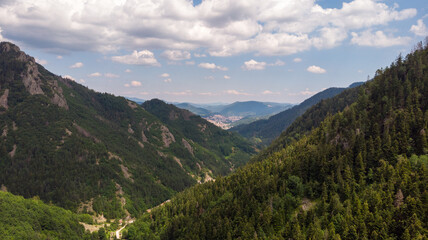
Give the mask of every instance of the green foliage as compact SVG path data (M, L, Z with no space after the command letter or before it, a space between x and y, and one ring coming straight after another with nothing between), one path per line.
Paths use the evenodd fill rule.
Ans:
M128 239L139 239L144 235L154 235L161 239L250 239L254 238L273 239L426 239L428 235L428 194L427 143L428 117L428 43L424 47L420 46L403 60L400 56L389 68L379 70L373 80L366 83L359 89L356 101L334 115L327 115L317 128L307 134L303 134L296 140L272 152L264 159L245 166L228 176L206 184L196 186L176 195L170 202L146 214L132 226L133 235L128 235ZM297 136L281 135L280 142Z
M189 119L197 123L191 123L183 128L178 124L164 122L139 106L123 98L104 93L98 93L70 80L55 76L12 44L8 43L0 43L0 75L1 95L8 89L7 108L0 109L0 185L6 186L9 192L29 198L38 195L44 202L49 202L77 212L82 202L92 203L94 211L109 218L124 217L127 209L134 216L138 216L148 208L160 204L172 196L197 182L195 178L211 171L213 176L229 173L231 165L229 161L236 165L246 162L253 151L244 140L210 125L208 130L213 136L201 133L196 135L192 124L196 125L202 121L195 118ZM44 94L30 94L23 82L22 75L32 66L36 66L40 74L32 79L39 84ZM54 94L60 93L69 108L60 107L53 102ZM176 138L168 146L163 142L166 128ZM185 147L183 139L194 148L194 156ZM214 137L217 142L211 145L204 139ZM119 197L126 198L126 205L122 206ZM193 142L191 136L197 136Z
M262 143L259 145L268 145L284 131L291 124L308 109L324 99L327 99L339 94L346 89L342 88L329 88L317 94L306 100L300 104L279 113L268 118L252 122L253 123L239 125L230 129L230 131L237 132L243 136L247 138L258 138L262 140ZM312 120L316 122L316 119Z
M30 199L25 199L19 196L15 196L9 193L0 191L0 235L2 239L82 239L86 236L83 226L78 223L83 218L87 219L87 216L79 216L71 212L55 206L45 204L36 198Z

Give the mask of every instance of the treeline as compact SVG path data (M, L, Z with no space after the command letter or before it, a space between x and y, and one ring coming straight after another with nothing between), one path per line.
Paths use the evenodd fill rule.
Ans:
M126 238L131 239L290 239L426 239L428 235L428 147L427 142L428 116L428 44L419 43L415 50L404 58L400 56L389 67L377 71L373 80L366 83L358 90L358 99L339 113L327 116L317 128L307 135L302 134L298 140L272 153L264 160L248 165L229 176L210 183L194 187L179 194L169 203L152 211L127 229Z

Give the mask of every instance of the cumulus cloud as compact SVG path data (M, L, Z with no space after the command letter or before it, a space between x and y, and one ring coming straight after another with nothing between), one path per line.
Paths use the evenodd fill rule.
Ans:
M193 61L186 61L185 64L188 65L195 65L195 62Z
M245 70L263 70L267 67L265 66L281 66L285 65L285 62L278 60L275 62L274 63L258 62L256 60L252 59L251 60L244 62L244 65L240 67Z
M164 94L176 96L185 96L192 95L192 92L190 90L186 90L186 91L169 92L168 91L166 92L164 92Z
M128 55L118 56L114 56L111 58L113 61L125 64L134 65L139 65L156 66L160 66L159 62L157 60L154 55L151 51L147 50L138 51L134 50L132 54Z
M131 81L131 86L137 87L142 85L141 82L137 81Z
M69 75L65 75L64 77L63 75L63 78L73 80L71 81L76 81L74 77L73 79L73 77Z
M301 58L295 58L294 57L293 62L297 62L296 63L303 61L302 60Z
M354 32L351 33L352 37L351 42L353 44L361 46L378 47L388 47L400 45L406 45L412 39L408 37L395 37L391 35L387 35L382 31L377 31L373 33L369 30L368 30L359 34Z
M417 25L412 25L410 29L411 32L418 36L427 36L428 34L428 30L422 19L420 19L417 21Z
M43 65L47 65L48 63L48 61L47 60L35 58L35 61L40 64Z
M309 66L307 69L307 71L312 73L321 74L326 73L326 70L318 66L312 65L313 66Z
M52 52L88 51L110 52L125 49L159 49L163 50L172 49L183 52L204 48L212 56L228 56L251 52L262 55L287 55L314 48L330 48L340 45L351 32L360 32L371 28L386 26L391 22L404 20L416 16L417 10L412 8L402 9L392 3L375 0L355 0L344 2L340 8L324 8L312 0L290 0L286 1L268 0L261 1L251 0L230 0L203 1L195 7L190 0L160 1L128 1L106 0L79 1L59 0L38 0L36 6L32 1L24 0L5 1L0 6L0 22L6 30L1 33L3 36L30 46ZM117 58L116 60L129 64L158 65L157 61L148 62L134 59ZM182 56L171 54L174 59L188 59L186 53ZM199 53L196 57L204 55Z
M84 66L85 65L81 62L76 62L76 63L70 66L70 68L75 69L76 68L80 68Z
M91 77L98 77L102 76L102 74L98 72L94 72L96 73L92 73L87 76Z
M166 78L171 76L167 73L164 73L159 76Z
M168 79L164 79L164 82L168 83L172 82L172 79L170 78L166 78Z
M316 91L311 91L307 88L303 91L298 92L294 93L291 92L287 94L290 96L311 96L317 93Z
M59 60L63 59L63 56L59 55L58 55L55 57Z
M252 59L243 63L245 64L241 67L245 70L264 70L267 64L265 63L267 62L258 62Z
M228 79L226 80L231 79L231 77L227 75L224 75L224 79Z
M228 69L228 68L221 66L219 66L213 63L200 63L198 66L198 67L207 69L216 70L227 71Z
M248 96L252 94L247 93L240 91L242 92L235 90L226 90L225 93L231 95L239 95Z
M169 60L176 61L189 59L191 58L191 54L187 51L173 50L166 50L160 55L163 57Z
M269 90L266 90L261 93L264 95L277 95L281 93L277 92L273 92Z
M201 58L202 57L206 57L206 54L204 54L194 53L194 55L193 53L194 57Z
M125 72L127 73L131 73L133 71L129 69L126 69Z
M120 76L116 74L110 73L105 73L104 76L108 78L119 78Z

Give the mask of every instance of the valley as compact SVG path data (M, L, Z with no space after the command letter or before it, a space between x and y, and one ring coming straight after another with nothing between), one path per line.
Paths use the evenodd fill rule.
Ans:
M312 0L262 1L234 0L103 0L1 0L0 5L0 240L293 240L428 240L428 10L425 1L383 0L316 1Z

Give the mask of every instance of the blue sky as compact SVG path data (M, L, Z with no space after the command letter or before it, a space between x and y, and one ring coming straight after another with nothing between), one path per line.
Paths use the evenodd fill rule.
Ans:
M205 0L201 1L179 0L94 0L76 1L60 0L56 1L42 0L5 0L0 3L0 40L14 42L53 73L71 78L94 90L118 95L145 99L158 98L169 101L203 103L253 100L297 103L328 87L344 87L356 81L364 81L379 68L387 66L394 61L399 53L405 54L428 35L428 3L424 0L356 0L352 1L312 0L263 1L249 0Z

